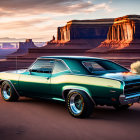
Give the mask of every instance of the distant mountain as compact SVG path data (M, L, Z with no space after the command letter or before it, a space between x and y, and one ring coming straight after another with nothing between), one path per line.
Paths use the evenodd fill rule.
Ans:
M14 38L6 37L2 37L1 39L0 37L0 42L23 42L27 39L25 38ZM41 40L41 38L33 38L34 41L39 40Z
M17 42L24 41L26 39L24 38L15 38L3 37L4 38L0 38L0 42Z
M2 59L6 57L6 56L15 52L17 50L15 49L0 49L0 59Z

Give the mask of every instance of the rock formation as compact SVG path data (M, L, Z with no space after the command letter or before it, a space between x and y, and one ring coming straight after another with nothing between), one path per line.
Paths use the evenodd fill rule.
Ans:
M58 27L57 34L57 40L54 40L54 38L50 41L48 42L46 46L39 48L29 48L29 53L50 53L54 54L69 53L81 53L85 52L90 49L95 48L100 45L100 43L106 39L107 37L107 33L109 29L109 27L113 24L113 20L115 19L99 19L97 20L74 20L67 22L66 26L62 27Z
M107 37L107 33L109 28L113 23L113 19L99 19L97 20L74 20L67 22L67 25L63 27L58 27L57 36L57 40L66 42L69 41L80 39L105 39Z
M31 40L33 39L26 39L26 41L24 42L19 42L19 47L15 53L11 54L12 55L22 55L26 53L27 53L29 48L36 48L36 47L33 41Z
M139 48L140 42L140 16L136 15L130 15L126 16L117 18L114 20L114 24L109 28L107 35L107 39L100 44L96 49L93 49L87 52L91 52L110 51L116 50L119 51L123 49L132 51L133 50L140 50L140 46Z

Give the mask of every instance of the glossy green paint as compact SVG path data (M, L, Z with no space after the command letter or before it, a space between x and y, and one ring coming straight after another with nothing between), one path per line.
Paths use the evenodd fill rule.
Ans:
M28 74L27 75L23 74L17 75L13 74L5 73L4 76L9 77L7 80L10 80L13 84L20 95L24 96L35 97L33 96L44 98L49 98L59 100L63 99L63 94L66 90L70 90L75 89L81 90L85 92L91 97L95 100L96 104L108 104L115 103L110 99L115 98L118 102L119 95L122 94L121 83L121 82L114 80L107 79L95 77L86 76L82 75L74 75L66 73L56 74L52 75L51 79L47 80L46 77L39 76L35 76ZM111 90L115 91L115 93L113 92L112 94ZM18 79L19 77L19 81L18 83Z
M32 72L31 75L28 71L28 74L21 74L19 78L19 92L24 95L25 93L28 96L28 94L30 94L29 96L38 96L40 97L49 96L50 92L51 88L50 90L50 77L49 79L47 78L51 76L51 74L38 73L38 75L36 72Z
M102 99L107 103L105 104L109 104L113 101L110 99L115 98L118 102L119 96L119 95L123 93L123 90L121 86L121 82L114 80L107 79L95 77L88 76L82 75L61 75L53 77L52 75L51 82L52 94L60 99L61 95L57 93L64 93L62 92L68 90L72 89L76 89L84 91L91 97L95 100L96 104L102 104ZM112 92L113 91L115 92Z
M37 97L44 98L49 98L55 100L59 100L63 101L64 97L65 91L67 91L75 89L84 91L86 95L87 94L94 100L96 104L100 104L100 105L104 104L109 105L118 104L119 102L119 98L120 94L123 94L123 82L118 80L114 80L110 78L104 78L97 76L89 75L89 72L83 67L81 63L79 63L79 59L67 58L57 58L53 57L52 59L60 59L62 60L68 65L69 69L55 74L39 73L31 72L31 73L27 70L23 72L14 73L6 72L0 73L0 80L10 80L15 88L21 96ZM50 59L52 57L42 57L38 59L44 59L48 58ZM117 100L112 102L112 98Z

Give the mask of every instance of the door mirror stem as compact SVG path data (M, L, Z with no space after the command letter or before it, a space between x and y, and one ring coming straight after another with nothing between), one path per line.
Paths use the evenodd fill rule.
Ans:
M30 76L32 71L30 68L29 70Z

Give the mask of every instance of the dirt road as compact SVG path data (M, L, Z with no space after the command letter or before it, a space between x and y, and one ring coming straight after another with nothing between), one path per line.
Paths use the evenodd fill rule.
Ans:
M78 119L71 117L65 108L65 104L60 102L53 101L47 101L35 99L25 98L22 97L18 102L6 102L2 100L0 95L0 140L136 140L140 139L140 104L136 104L130 108L130 110L120 112L116 111L111 107L99 107L95 109L93 115L88 119Z

